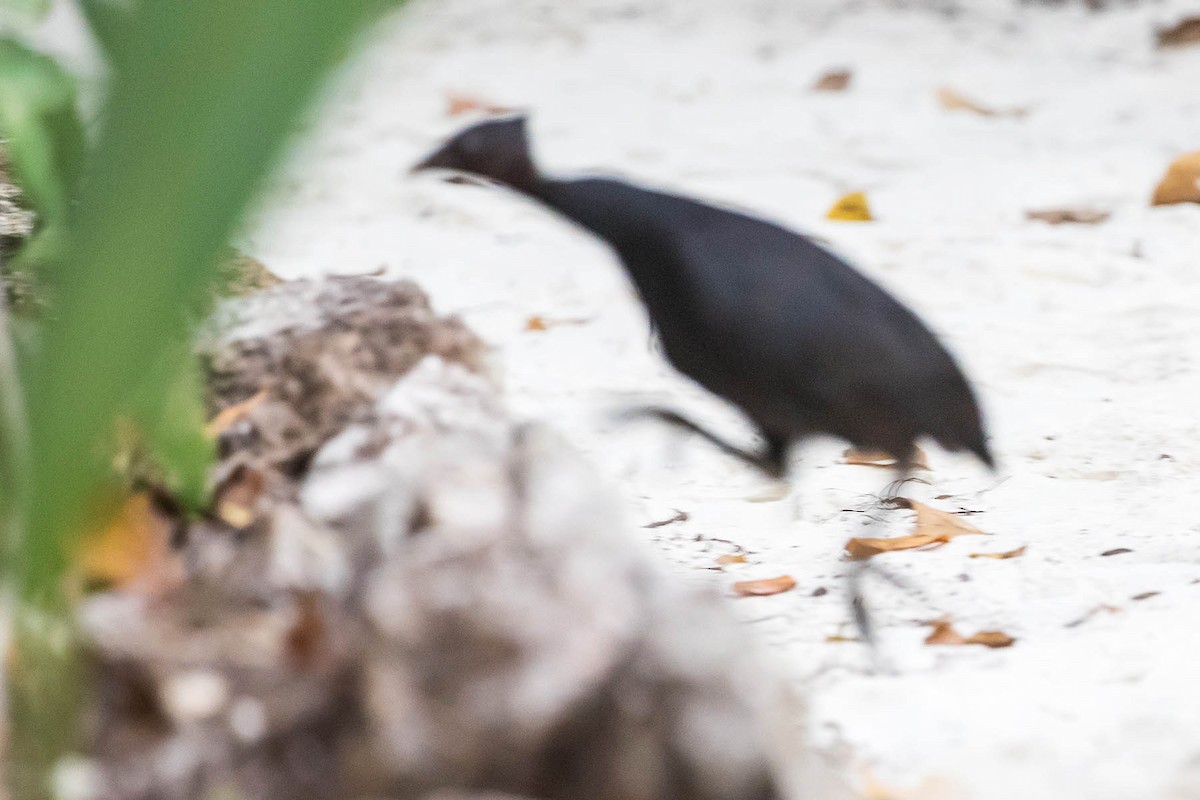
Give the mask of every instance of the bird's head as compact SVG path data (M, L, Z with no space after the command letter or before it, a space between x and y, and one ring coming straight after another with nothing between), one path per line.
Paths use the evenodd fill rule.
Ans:
M461 131L412 168L412 172L434 169L446 169L486 178L519 190L529 190L538 177L531 158L526 130L526 120L523 115L480 122Z

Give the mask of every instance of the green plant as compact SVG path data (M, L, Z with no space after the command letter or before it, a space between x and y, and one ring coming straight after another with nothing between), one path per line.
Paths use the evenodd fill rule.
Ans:
M54 63L12 42L0 44L0 114L19 181L40 214L53 305L41 328L37 352L21 364L23 395L7 412L0 466L24 493L7 502L6 574L19 597L10 680L9 780L15 800L51 797L49 774L72 743L76 654L63 578L74 542L86 521L85 507L108 471L104 443L119 415L132 416L191 469L182 482L195 493L199 461L194 421L179 424L179 396L187 397L189 324L203 305L222 248L275 160L301 110L359 30L386 6L378 0L140 0L126 9L104 0L84 0L83 6L113 70L94 145L87 149L74 109L74 89Z

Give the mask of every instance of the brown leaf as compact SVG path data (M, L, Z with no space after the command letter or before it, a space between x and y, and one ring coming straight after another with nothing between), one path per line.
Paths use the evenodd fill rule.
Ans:
M142 492L127 497L103 526L83 537L77 559L78 570L85 587L93 586L157 595L178 585L183 580L183 564L170 545L177 521L169 517L148 493Z
M1133 552L1133 550L1126 548L1115 548L1100 553L1101 557L1107 557L1117 555L1125 554Z
M1027 110L1019 108L1004 110L998 110L981 105L970 99L953 89L946 87L938 89L937 95L938 101L943 109L955 111L966 111L988 117L1020 117L1027 115Z
M1149 599L1162 593L1159 591L1146 591L1133 596L1130 599L1134 601L1140 601Z
M512 113L518 109L512 107L496 104L475 96L460 93L448 92L446 96L446 115L451 117L460 115L465 113L478 111L487 114L505 114Z
M213 506L215 516L233 528L244 529L253 523L258 517L258 503L266 488L265 476L256 469L243 465L238 468L216 489Z
M1015 643L1016 639L1000 631L986 631L977 633L969 637L964 637L955 630L947 618L931 621L933 629L924 641L926 645L965 645L976 644L991 648L1003 648L1008 647Z
M1200 203L1200 152L1193 152L1179 157L1169 165L1166 172L1155 189L1152 199L1153 206L1192 202Z
M844 91L849 87L852 77L852 72L848 69L835 69L827 72L820 77L814 84L811 90L819 92L839 92Z
M1105 221L1111 216L1109 212L1090 209L1074 208L1059 208L1057 209L1031 210L1026 212L1026 219L1041 221L1054 225L1061 224L1098 224Z
M328 640L328 629L319 593L312 591L297 591L295 598L296 620L288 633L286 641L286 652L288 660L294 668L310 668L316 665L327 650Z
M935 544L943 544L958 536L983 534L981 530L964 521L958 516L906 498L897 498L896 503L902 507L910 508L916 512L916 522L913 534L890 538L852 537L846 542L845 549L848 556L853 559L864 559L886 552L919 548Z
M217 438L226 432L235 424L245 418L268 398L270 392L264 387L246 400L236 403L223 409L212 418L205 426L205 433L212 438Z
M1027 546L1022 546L1013 550L997 553L973 553L969 554L969 558L985 558L999 560L1009 559L1019 557L1025 553Z
M1112 605L1102 604L1090 610L1082 616L1072 621L1065 624L1064 627L1069 628L1078 627L1093 617L1102 612L1112 614L1121 612L1120 608Z
M896 467L897 459L891 454L881 451L867 451L850 448L843 452L843 464L889 468ZM909 466L913 469L929 470L926 454L919 448L914 448Z
M1200 16L1189 16L1182 19L1174 25L1158 29L1156 33L1157 44L1158 48L1173 48L1191 45L1200 44Z
M525 331L545 331L553 327L569 325L579 325L587 323L591 319L585 317L549 319L540 315L532 315L527 320L525 326Z
M643 528L650 529L658 528L689 520L689 514L685 511L676 510L675 514L669 518L652 522L643 526Z
M850 221L859 222L870 221L874 219L871 214L865 193L861 192L853 192L840 197L825 215L827 219L835 221Z
M716 560L716 563L721 566L726 566L730 565L747 563L747 560L745 556L741 554L727 554L719 556Z
M784 575L773 578L734 582L733 591L740 596L767 596L785 592L793 589L796 585L795 579L788 575Z

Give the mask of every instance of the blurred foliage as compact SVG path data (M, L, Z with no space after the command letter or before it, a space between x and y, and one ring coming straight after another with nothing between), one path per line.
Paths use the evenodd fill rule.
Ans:
M110 63L111 74L93 147L88 147L77 113L74 83L53 61L13 41L0 42L0 131L7 140L14 175L39 217L38 231L22 252L36 253L51 289L52 304L41 323L36 351L21 363L20 385L13 374L0 374L0 395L24 389L1 406L0 471L24 486L25 502L8 501L4 567L19 596L10 696L9 779L13 800L51 797L49 775L72 744L75 669L64 575L78 532L87 525L87 506L111 474L113 429L117 418L132 418L165 468L175 492L194 508L202 505L212 445L203 435L198 378L189 351L191 326L206 306L222 251L309 99L364 26L390 4L377 0L141 0L127 5L108 0L81 0L81 7ZM15 370L11 360L0 359L0 370Z

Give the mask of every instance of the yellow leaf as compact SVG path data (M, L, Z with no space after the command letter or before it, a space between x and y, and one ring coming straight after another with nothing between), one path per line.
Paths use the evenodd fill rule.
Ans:
M866 196L863 192L853 192L842 197L827 211L826 218L835 221L870 221L874 219L870 212Z
M173 523L157 506L148 493L139 493L128 497L106 524L82 539L77 559L78 570L85 584L124 590L137 590L156 593L177 584L182 578L182 565L170 546Z
M747 563L747 560L745 556L740 554L725 554L717 558L716 563L721 566Z
M1152 205L1165 205L1189 202L1200 203L1200 152L1194 152L1179 157L1171 163L1156 188L1152 200Z

